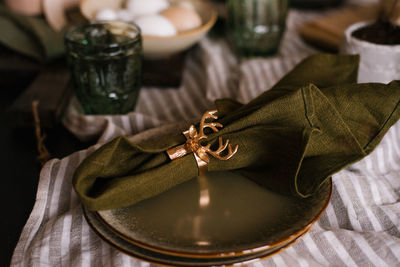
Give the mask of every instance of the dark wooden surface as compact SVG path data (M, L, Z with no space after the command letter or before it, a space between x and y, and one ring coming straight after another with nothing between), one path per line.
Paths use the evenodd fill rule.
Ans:
M32 101L38 101L38 108L40 119L42 123L42 127L48 128L52 127L59 122L72 94L71 88L69 85L69 72L62 64L59 64L46 67L40 70L32 82L27 87L17 98L13 103L8 111L12 114L8 123L15 128L32 126Z
M53 79L42 74L42 66L13 54L9 51L0 48L0 57L7 54L7 61L0 59L0 156L1 177L0 182L1 210L2 214L0 221L1 240L0 266L9 266L11 257L23 227L26 222L33 207L41 167L37 160L36 143L33 125L29 121L21 128L10 122L15 121L15 113L10 112L13 105L21 98L28 97L24 94L28 88L35 88L38 79ZM47 137L45 143L53 158L62 158L78 150L89 147L90 143L81 143L58 122L54 122L51 126L44 129ZM30 118L29 108L24 107L26 119ZM48 92L50 99L53 91Z
M65 61L60 60L49 65L40 65L23 57L10 53L0 48L0 71L7 72L33 72L37 73L34 79L14 101L8 110L11 120L8 121L11 127L17 128L30 126L32 123L32 102L36 100L39 101L38 110L43 127L52 127L59 122L73 92L70 82L70 76ZM160 88L178 88L182 80L182 74L186 56L186 53L182 53L160 60L144 60L143 65L143 86L156 86Z
M151 59L144 60L143 65L143 84L146 86L169 87L167 88L175 87L179 87L181 83L184 64L187 52L185 52L163 59L157 59L149 60Z
M0 45L0 150L1 148L0 159L1 178L0 191L2 207L2 216L0 228L2 237L0 259L0 266L8 266L22 230L34 205L41 167L37 159L37 152L32 109L32 101L39 101L38 109L42 128L46 136L45 144L53 158L62 158L78 150L85 149L93 143L82 143L66 130L60 122L61 115L69 99L71 92L69 84L69 74L65 62L61 60L48 65L42 65L24 57L15 54ZM186 53L184 53L164 60L144 61L144 84L148 86L155 86L176 87L180 85Z

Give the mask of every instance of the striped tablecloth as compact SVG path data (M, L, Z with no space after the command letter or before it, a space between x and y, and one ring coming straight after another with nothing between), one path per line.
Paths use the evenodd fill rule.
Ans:
M53 159L44 166L41 172L36 201L32 212L23 230L12 259L11 266L148 266L148 263L126 256L103 241L92 231L84 219L79 200L72 188L71 181L74 170L84 158L105 142L119 135L131 135L153 127L175 121L189 120L200 117L204 111L213 108L213 100L225 97L235 98L244 103L268 89L298 62L316 51L302 42L296 31L297 26L306 21L322 15L311 12L291 11L288 18L288 29L285 35L278 56L266 59L255 59L239 61L232 53L224 40L204 39L188 56L181 88L177 89L146 88L142 90L136 112L122 116L81 116L72 102L63 120L68 129L81 139L97 138L99 144L88 149L77 152L63 159ZM373 153L361 161L334 175L332 199L325 213L310 231L294 245L282 252L252 265L257 266L400 266L400 124L396 123L390 130L381 143Z

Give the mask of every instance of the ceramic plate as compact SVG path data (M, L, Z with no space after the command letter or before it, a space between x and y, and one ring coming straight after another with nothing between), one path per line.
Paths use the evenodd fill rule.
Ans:
M260 259L270 256L281 251L290 245L296 242L299 237L286 244L282 244L267 251L258 252L248 255L219 258L195 258L171 255L150 250L136 245L122 238L111 230L109 228L98 215L98 213L89 211L84 208L85 217L89 224L100 237L119 250L126 254L152 263L175 266L206 266L231 265L239 263L242 264L249 264Z
M313 197L305 199L277 194L258 185L246 178L236 173L230 172L210 172L206 176L196 177L162 194L129 207L119 209L96 212L97 220L117 236L135 246L158 253L191 258L226 258L252 255L256 253L264 253L286 245L294 240L310 228L323 212L329 202L332 185L329 179Z

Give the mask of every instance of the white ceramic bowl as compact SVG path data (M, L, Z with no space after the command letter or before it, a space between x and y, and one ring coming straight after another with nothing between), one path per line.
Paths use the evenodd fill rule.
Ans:
M376 82L387 83L393 80L400 80L400 45L381 45L372 43L358 39L352 36L352 33L356 30L371 23L372 22L361 22L351 25L346 29L344 38L340 50L342 54L360 54L360 63L358 77L358 83L371 82Z
M211 4L209 4L205 1L201 0L168 0L172 4L183 5L186 7L194 9L198 13L202 20L202 25L199 27L192 30L186 31L173 36L163 37L142 35L143 42L143 52L145 58L153 58L155 59L164 58L183 51L191 47L204 37L215 23L217 18L217 13ZM123 0L82 0L80 8L82 15L89 20L93 20L93 19L99 10L106 8L118 9L122 6Z

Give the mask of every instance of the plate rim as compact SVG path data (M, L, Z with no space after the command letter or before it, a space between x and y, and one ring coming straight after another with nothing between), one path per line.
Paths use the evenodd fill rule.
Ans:
M285 250L298 242L312 227L307 227L301 234L292 240L273 251L269 253L266 251L256 252L248 255L236 256L228 258L209 258L210 262L194 263L191 264L187 262L186 263L180 262L178 266L189 266L191 267L196 266L196 267L213 265L214 266L227 266L225 265L231 266L239 264L240 265L245 265L261 261L281 252ZM83 214L85 219L92 230L104 241L122 253L137 259L145 261L149 263L154 264L165 266L177 266L177 262L172 263L165 259L157 258L159 259L150 259L145 256L138 255L136 251L136 253L127 249L123 248L111 240L100 232L93 224L92 220L87 217L92 216L98 219L101 217L95 212L88 210L83 204L82 206ZM112 231L107 227L109 226L103 224L115 237L121 239L122 241L129 242L117 235ZM146 250L150 252L155 252L151 250L136 246L137 248ZM161 252L156 252L165 256L175 256L173 255L165 254ZM222 260L219 263L211 262L213 260ZM224 259L232 261L230 262L223 262ZM189 258L184 256L177 256L183 258ZM88 214L91 213L92 215Z
M296 239L310 230L312 227L319 219L325 211L330 202L332 196L333 186L332 179L331 177L326 180L329 192L321 210L317 213L315 217L299 230L276 242L259 246L251 247L245 249L233 251L223 251L214 253L204 252L195 253L176 251L178 250L160 248L144 243L140 241L134 240L126 236L104 220L104 218L100 215L98 211L94 211L97 217L108 229L121 238L130 243L142 248L156 252L170 255L175 256L197 258L208 258L212 257L216 258L233 257L249 255L255 253L260 253L281 245L285 243L288 243ZM323 186L321 184L321 189Z

